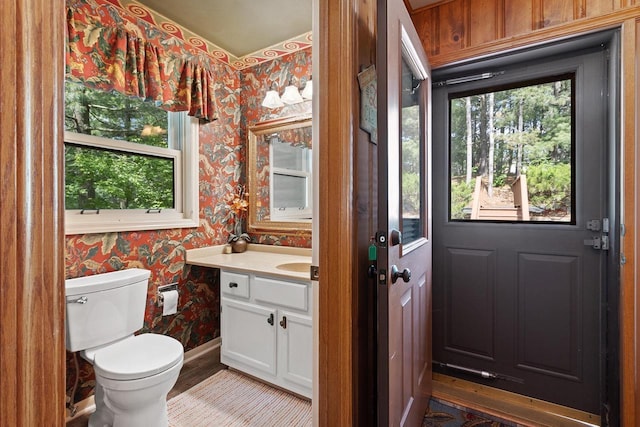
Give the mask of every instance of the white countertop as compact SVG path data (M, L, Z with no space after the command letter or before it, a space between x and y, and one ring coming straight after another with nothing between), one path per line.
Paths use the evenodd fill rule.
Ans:
M276 267L283 264L302 263L311 264L311 249L279 246L271 245L249 244L247 251L240 253L223 254L224 245L215 246L186 250L186 264L218 268L249 273L259 273L291 279L310 281L310 272L308 268L305 272L292 271Z

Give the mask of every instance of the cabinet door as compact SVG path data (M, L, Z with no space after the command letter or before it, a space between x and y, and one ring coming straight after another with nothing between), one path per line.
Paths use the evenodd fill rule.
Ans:
M276 371L276 310L252 304L222 298L221 333L222 346L221 353L222 362L228 365L242 369L243 366L235 366L234 361L263 372L275 375Z
M312 330L312 321L311 317L297 314L282 310L279 313L279 352L280 374L283 379L312 389L312 350L313 346L312 339L313 335Z

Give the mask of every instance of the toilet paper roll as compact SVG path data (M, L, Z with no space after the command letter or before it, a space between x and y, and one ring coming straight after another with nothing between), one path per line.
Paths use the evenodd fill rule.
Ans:
M177 313L178 297L178 290L172 290L170 291L162 292L163 298L163 311L162 315L164 316L173 314Z

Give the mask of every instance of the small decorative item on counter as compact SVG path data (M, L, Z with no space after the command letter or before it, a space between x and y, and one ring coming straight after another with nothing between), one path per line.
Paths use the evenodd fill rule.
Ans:
M234 253L240 253L246 251L251 238L247 233L243 231L243 221L248 208L248 203L246 199L245 187L242 185L238 185L232 195L230 195L228 202L229 209L235 220L234 229L234 233L230 234L228 241Z
M223 253L226 254L231 254L232 252L232 248L230 244L228 244L223 247Z
M232 252L237 253L241 253L246 251L248 247L248 242L244 237L238 236L234 236L235 240L231 242L231 244ZM242 233L245 234L247 233Z

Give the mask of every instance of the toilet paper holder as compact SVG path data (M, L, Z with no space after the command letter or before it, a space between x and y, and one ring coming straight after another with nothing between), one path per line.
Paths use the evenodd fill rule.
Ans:
M164 297L163 292L171 291L175 290L176 292L178 289L178 283L176 282L174 283L173 283L161 286L158 287L158 305L162 306L164 302Z

